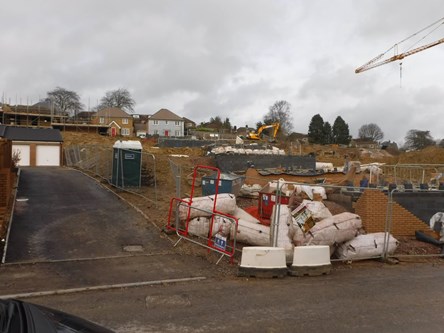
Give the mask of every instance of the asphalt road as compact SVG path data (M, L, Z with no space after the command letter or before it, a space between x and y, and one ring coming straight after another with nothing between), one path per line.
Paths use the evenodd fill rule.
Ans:
M329 276L296 278L288 277L281 279L218 279L213 277L203 281L114 290L35 298L28 299L40 304L65 310L102 324L118 332L314 332L443 332L444 316L441 304L443 298L442 283L444 276L443 265L409 265L359 267L335 269Z
M164 251L170 248L170 244L161 239L158 232L139 214L131 207L88 177L74 170L63 168L24 168L21 173L18 195L19 200L16 204L6 258L6 263L36 260L85 258L101 256L112 256L124 254L124 248L129 245L135 245L142 246L145 253Z
M18 202L15 212L6 265L0 266L0 295L20 294L22 299L72 313L106 326L118 332L381 332L442 332L444 325L444 315L441 304L443 297L444 264L439 262L418 264L404 263L393 265L371 262L348 265L336 265L329 276L274 279L236 278L236 267L230 267L227 271L206 261L204 257L187 255L181 251L181 244L176 248L136 212L93 180L75 171L61 168L24 169L19 187L19 197L28 198L26 202ZM123 245L140 244L143 250L133 254L123 251ZM147 283L151 285L140 287L113 287L127 283ZM57 291L53 295L28 297L33 293ZM172 279L184 279L185 283L167 283ZM85 288L103 286L102 290L88 291Z

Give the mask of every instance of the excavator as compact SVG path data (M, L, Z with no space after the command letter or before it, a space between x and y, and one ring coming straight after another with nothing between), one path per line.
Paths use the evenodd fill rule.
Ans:
M269 137L270 141L272 142L276 140L276 136L279 129L280 125L279 123L272 123L272 124L260 126L257 131L253 131L247 134L246 137L247 140L263 140L265 136L263 133L264 130L272 128L273 130L270 136Z

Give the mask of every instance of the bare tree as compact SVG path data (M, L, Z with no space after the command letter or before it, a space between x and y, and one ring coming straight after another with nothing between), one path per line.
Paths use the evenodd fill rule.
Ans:
M47 98L44 100L51 103L57 113L62 114L71 114L75 116L84 106L80 101L79 95L75 91L70 91L60 87L56 87L54 90L47 92Z
M405 141L404 148L407 149L419 150L425 148L429 146L433 146L436 144L432 137L430 133L430 131L424 131L412 129L413 130L409 130L405 138Z
M269 107L269 111L264 117L264 123L267 124L276 123L280 123L280 128L283 133L286 134L290 133L293 127L292 121L291 110L291 104L286 101L282 100L280 101L276 101L273 105Z
M366 124L361 126L358 133L359 138L362 139L373 140L371 141L377 142L383 139L384 135L384 134L378 125L377 125L373 123L369 123L371 124Z
M126 89L120 88L112 91L107 91L105 96L101 98L99 106L96 108L100 110L107 107L116 107L132 113L134 112L135 100L131 96L130 92Z

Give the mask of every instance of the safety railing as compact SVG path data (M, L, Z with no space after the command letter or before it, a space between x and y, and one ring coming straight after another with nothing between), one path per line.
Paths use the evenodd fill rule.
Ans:
M238 219L235 217L217 210L218 189L220 180L220 170L214 167L198 165L194 169L190 197L186 199L176 198L171 198L170 203L166 230L175 231L179 239L176 243L175 246L183 239L204 247L221 254L217 264L225 255L232 259L235 254L236 246L236 240L238 228ZM201 169L214 171L217 175L215 179L215 194L207 197L212 205L212 210L193 206L194 193L198 174ZM195 228L191 232L190 228ZM196 224L201 226L196 227Z

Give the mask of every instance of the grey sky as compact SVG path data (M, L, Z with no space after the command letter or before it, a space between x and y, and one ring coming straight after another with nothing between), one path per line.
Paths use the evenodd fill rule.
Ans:
M398 0L318 0L310 1L234 0L214 1L208 0L116 1L56 0L36 1L16 0L3 3L0 15L1 68L0 75L1 92L7 102L17 103L35 102L57 86L76 91L86 106L94 107L107 90L127 87L136 101L136 113L151 114L163 107L199 123L215 116L228 117L234 126L256 126L276 100L285 100L291 103L294 131L306 133L312 116L319 114L332 124L338 115L349 124L352 135L356 136L360 126L371 122L379 125L387 138L401 143L409 129L429 130L435 139L444 138L444 128L440 119L444 106L444 64L444 43L403 60L402 88L400 84L399 63L393 63L359 74L354 74L354 69L403 39L444 16L442 1ZM427 43L444 37L444 25L422 42Z

